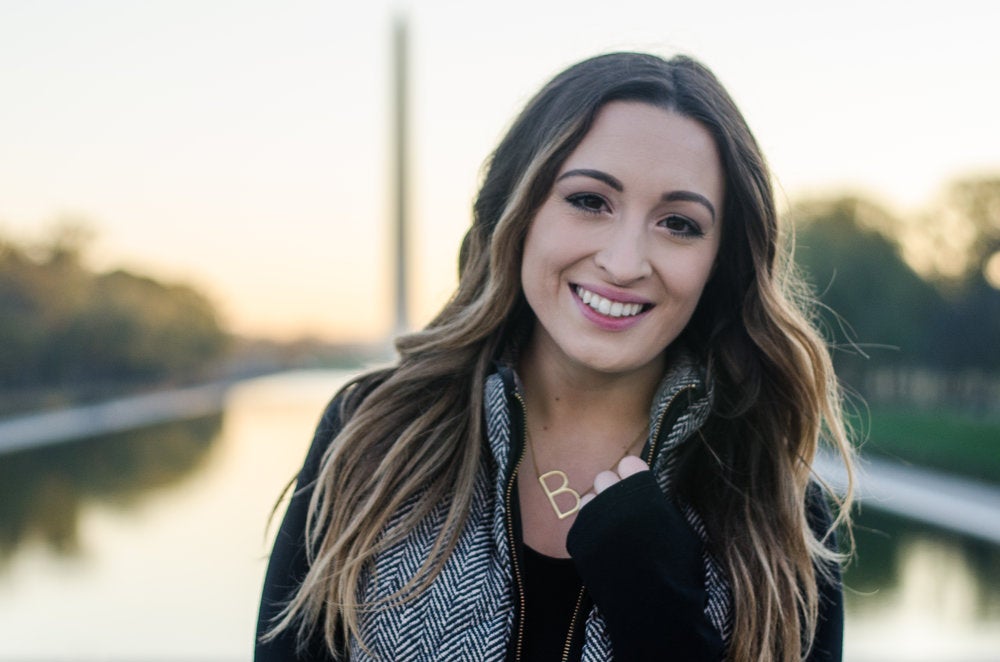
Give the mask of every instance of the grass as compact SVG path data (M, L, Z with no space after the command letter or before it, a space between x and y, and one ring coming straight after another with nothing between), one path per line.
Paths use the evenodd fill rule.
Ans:
M892 458L906 463L963 475L1000 485L1000 417L986 417L946 410L928 410L910 407L872 405L867 424L858 426L859 430L869 432L861 452Z

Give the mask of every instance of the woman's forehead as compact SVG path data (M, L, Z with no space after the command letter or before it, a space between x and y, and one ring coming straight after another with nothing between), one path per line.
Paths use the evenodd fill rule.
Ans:
M615 101L604 106L598 113L589 131L560 167L557 180L574 171L593 171L603 173L619 184L617 188L632 191L637 188L659 195L675 190L692 190L711 200L717 209L721 209L724 192L724 177L721 162L713 136L701 123L677 112L647 103L635 101Z

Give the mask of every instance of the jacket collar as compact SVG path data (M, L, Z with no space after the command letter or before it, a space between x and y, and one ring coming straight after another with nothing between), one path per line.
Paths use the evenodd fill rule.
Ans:
M705 423L711 411L712 389L704 369L692 352L682 347L671 349L667 368L650 406L650 434L643 451L643 459L653 459L652 468L663 469L666 458ZM495 370L486 381L485 394L487 437L492 455L498 467L505 468L505 475L519 456L523 442L521 431L523 413L516 400L523 392L519 378L510 361L497 361Z

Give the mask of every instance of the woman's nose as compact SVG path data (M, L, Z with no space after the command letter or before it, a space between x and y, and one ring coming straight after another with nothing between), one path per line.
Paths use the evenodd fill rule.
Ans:
M605 272L612 283L619 285L626 285L651 275L652 269L648 259L644 224L633 220L618 219L609 230L606 244L595 253L595 264Z

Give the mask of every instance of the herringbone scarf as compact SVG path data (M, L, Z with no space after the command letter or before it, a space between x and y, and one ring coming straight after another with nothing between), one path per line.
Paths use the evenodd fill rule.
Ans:
M381 662L412 662L464 660L504 661L514 622L512 554L506 532L505 477L511 458L512 432L510 407L513 387L495 372L485 384L486 423L490 453L484 453L475 482L473 506L454 550L431 586L415 597L377 606L361 616L361 633L366 648L353 641L349 647L350 660L377 660ZM382 552L362 579L361 599L370 604L401 589L412 577L430 553L444 519L445 507L442 503L405 540ZM663 491L669 494L676 448L703 424L711 408L709 395L692 402L667 433L652 468ZM708 598L704 612L728 644L730 629L730 590L719 564L706 552L704 559L704 577ZM651 421L659 420L671 398L680 391L702 383L694 363L681 357L662 382L651 410ZM603 616L595 606L588 615L582 662L606 662L613 659L613 650ZM705 539L705 528L692 508L682 508L691 526ZM403 516L415 500L396 515Z

